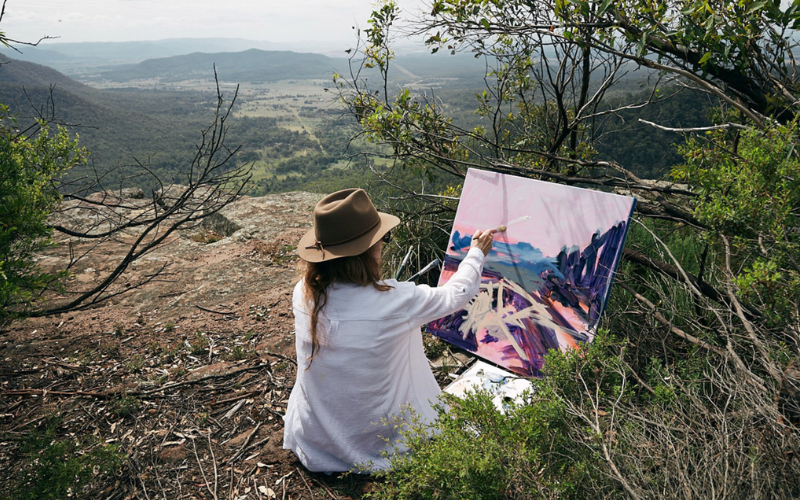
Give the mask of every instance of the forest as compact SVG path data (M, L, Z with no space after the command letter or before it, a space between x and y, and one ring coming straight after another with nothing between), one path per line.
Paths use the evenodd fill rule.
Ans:
M14 60L0 75L0 102L5 102L22 126L39 117L51 118L50 122L64 124L90 153L88 164L70 169L70 179L84 179L98 171L104 177L103 188L136 187L152 190L154 181L130 174L140 163L164 179L181 183L180 176L190 162L199 131L208 121L215 102L211 87L180 89L128 87L105 89L88 87L45 66ZM376 164L374 159L365 159L366 143L357 139L357 122L328 98L324 101L299 99L280 105L285 112L267 116L247 112L235 113L230 123L230 138L240 148L235 160L237 165L253 162L263 168L264 175L256 175L249 190L254 195L310 188L329 191L363 178L361 173L348 173L350 168L359 172ZM681 135L648 126L637 120L656 120L668 127L693 127L708 124L713 101L696 94L683 92L647 107L616 112L597 126L592 146L603 155L630 166L632 171L645 178L662 178L680 158L675 145ZM420 93L431 92L457 123L464 128L479 126L484 118L475 113L481 91L471 61L456 58L453 68L446 66L438 71L454 71L454 82L427 89L425 81L414 83ZM201 58L177 56L182 64L165 59L142 63L134 68L112 71L107 75L111 80L146 79L165 74L141 70L156 63L171 69L164 80L175 83L213 75L213 54ZM644 75L629 82L603 103L611 109L618 102L646 98L641 88L646 80ZM292 75L304 81L297 68L307 67L317 77L325 75L316 58L309 61L299 58L291 74L271 73L276 81ZM265 51L238 52L232 62L243 67L262 67ZM406 65L435 79L435 69L422 59ZM234 113L248 106L248 96L237 96ZM228 75L222 66L217 70L227 81L243 75L235 71ZM304 120L312 124L308 130L303 129ZM278 53L284 62L288 53ZM377 161L386 167L387 159ZM224 91L232 96L233 88ZM668 84L662 91L669 92Z

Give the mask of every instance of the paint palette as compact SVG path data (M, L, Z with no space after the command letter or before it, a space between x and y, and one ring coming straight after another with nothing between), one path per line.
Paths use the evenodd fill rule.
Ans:
M473 365L442 391L463 399L467 394L479 391L486 391L491 395L494 406L502 413L506 413L511 403L522 404L524 392L533 391L533 384L528 380L484 362L476 361Z
M470 169L467 174L439 282L440 286L447 282L465 256L475 231L506 225L506 232L496 233L493 247L485 262L480 293L461 311L428 324L428 331L448 342L523 376L541 376L545 355L551 349L565 350L593 340L597 324L605 307L636 202L634 198L501 174Z

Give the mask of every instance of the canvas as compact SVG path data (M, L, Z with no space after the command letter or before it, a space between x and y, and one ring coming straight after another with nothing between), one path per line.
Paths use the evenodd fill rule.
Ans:
M480 293L461 311L430 323L428 331L448 342L524 376L541 376L545 353L551 349L568 349L593 340L597 323L606 304L635 204L635 198L471 169L467 174L439 282L440 286L447 282L468 251L474 231L506 226L505 231L496 234L493 247L485 262Z

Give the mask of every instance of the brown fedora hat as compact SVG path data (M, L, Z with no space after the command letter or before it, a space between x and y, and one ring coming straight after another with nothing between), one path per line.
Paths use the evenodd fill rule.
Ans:
M398 217L377 211L364 189L346 189L326 196L314 208L314 228L305 234L298 243L297 253L304 260L311 262L321 262L343 257L359 255L377 243L383 236L401 221Z

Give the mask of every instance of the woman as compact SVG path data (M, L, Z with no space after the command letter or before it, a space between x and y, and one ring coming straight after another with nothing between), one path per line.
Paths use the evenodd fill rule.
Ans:
M410 408L425 422L432 422L438 414L433 407L440 391L424 354L420 327L430 321L458 311L478 293L484 258L491 248L494 230L475 232L469 252L447 284L438 288L380 279L381 252L399 218L376 210L366 193L360 189L348 189L326 196L314 208L314 228L299 241L298 253L306 265L304 276L294 288L293 305L295 317L298 373L285 416L284 448L293 450L308 470L330 472L351 470L355 468L380 469L388 467L388 460L380 453L393 447L398 436L387 420L405 418L403 412Z

